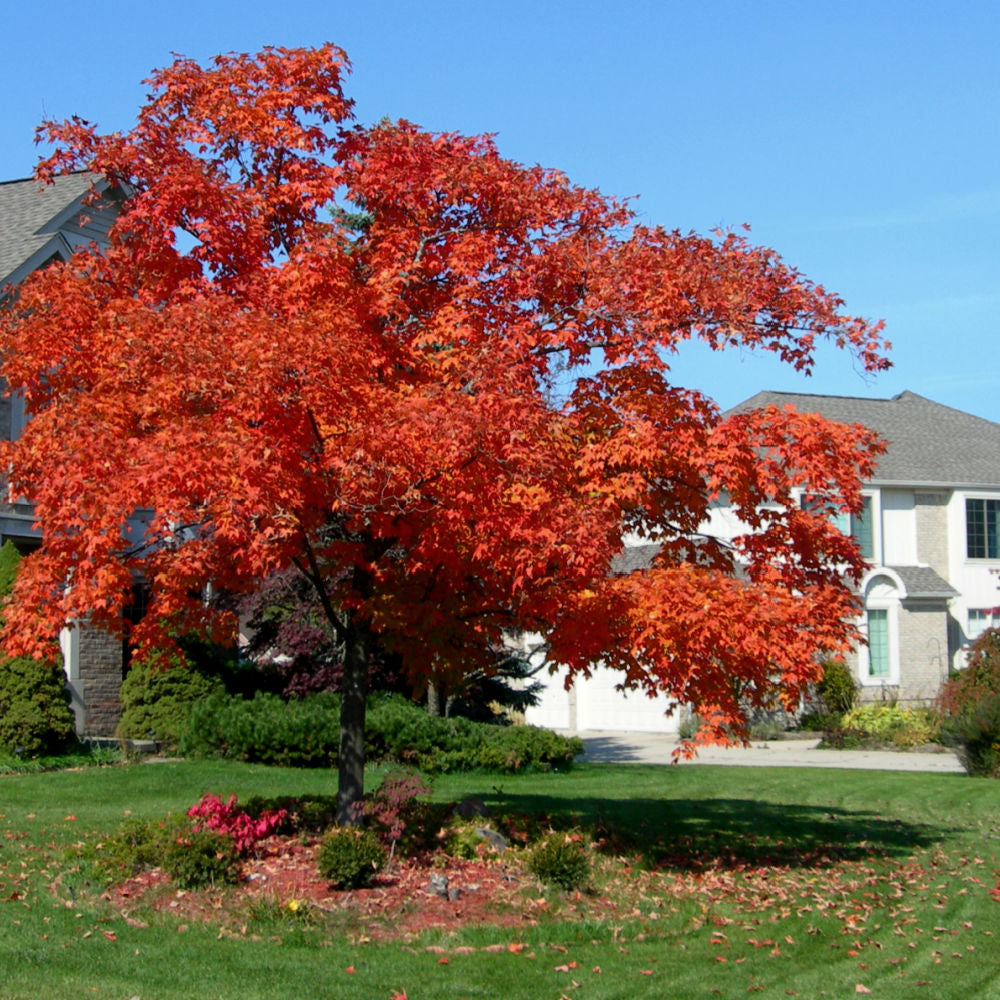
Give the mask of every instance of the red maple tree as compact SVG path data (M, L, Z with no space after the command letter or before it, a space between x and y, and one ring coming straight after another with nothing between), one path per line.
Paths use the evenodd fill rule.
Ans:
M887 367L880 327L843 315L841 301L741 234L694 235L639 225L626 204L572 185L560 172L503 160L491 138L429 133L405 121L356 126L340 83L349 66L343 51L330 46L217 57L208 68L182 58L148 80L152 92L130 133L104 135L80 119L42 126L57 150L38 166L40 180L77 168L100 174L129 195L105 253L85 249L27 279L0 321L0 375L25 398L30 420L23 436L3 449L12 494L33 500L44 543L24 564L5 623L8 650L38 653L66 621L84 617L115 630L136 574L152 589L149 612L132 637L140 647L163 643L167 625L219 630L234 624L200 597L206 584L241 593L273 571L295 567L311 584L346 653L339 788L344 816L361 793L366 662L374 643L398 655L413 676L458 673L483 661L509 629L543 634L552 660L584 673L597 661L621 670L623 684L696 706L710 724L706 736L740 733L744 707L778 690L791 698L816 675L814 652L842 650L852 639L860 556L819 508L794 502L800 489L857 512L860 479L871 474L879 444L863 429L777 409L725 417L706 395L671 383L670 359L688 341L772 352L800 371L810 371L817 340L834 340L872 371ZM608 571L628 535L660 544L653 568L623 576ZM747 533L731 542L700 533L713 504L726 501L746 524Z

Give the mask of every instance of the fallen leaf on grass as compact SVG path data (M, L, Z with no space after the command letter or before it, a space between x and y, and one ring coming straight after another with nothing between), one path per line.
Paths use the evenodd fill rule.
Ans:
M855 987L855 993L860 994L869 994L873 991L862 984L857 984Z

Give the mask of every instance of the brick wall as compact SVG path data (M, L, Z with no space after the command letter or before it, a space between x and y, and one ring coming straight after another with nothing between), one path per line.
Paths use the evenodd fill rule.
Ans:
M900 660L901 670L900 701L928 701L933 699L947 676L948 658L947 610L943 602L904 602L900 609Z
M899 607L898 630L900 677L900 684L868 685L861 688L860 697L863 702L889 700L898 702L901 706L925 705L933 700L947 674L948 664L948 613L943 601L907 601ZM849 664L857 677L858 659L856 652L849 660Z
M949 565L947 515L947 504L950 498L950 492L915 492L915 506L918 561L922 564L929 566L945 580L949 579Z
M84 736L112 736L121 714L120 692L122 677L122 643L105 632L85 624L80 627L79 640L79 686L85 708Z

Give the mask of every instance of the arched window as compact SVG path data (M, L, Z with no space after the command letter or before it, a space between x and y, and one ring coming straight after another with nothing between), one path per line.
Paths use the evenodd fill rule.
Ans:
M867 638L867 645L859 651L860 681L865 685L876 685L899 684L899 659L898 626L900 594L898 583L884 573L873 577L865 588L865 618L863 629Z

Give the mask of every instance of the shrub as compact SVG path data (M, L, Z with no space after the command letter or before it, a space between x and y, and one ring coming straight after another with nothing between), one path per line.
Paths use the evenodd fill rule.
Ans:
M485 770L513 772L541 768L568 768L577 756L584 752L583 742L577 737L565 737L550 730L529 726L512 726L500 728L494 727L487 731L478 754L478 766Z
M680 723L678 729L678 735L681 740L693 740L697 734L701 726L701 718L696 714L692 713L683 718Z
M369 885L377 872L383 867L386 861L386 851L372 832L352 827L334 827L323 837L317 857L319 873L337 889L356 889Z
M205 827L230 837L238 853L245 856L258 841L272 834L283 825L287 816L286 809L263 810L253 817L237 807L236 795L232 795L225 804L218 796L207 794L187 812L190 818L203 820Z
M555 833L550 836L532 850L529 861L529 868L544 884L569 891L586 887L590 879L591 871L590 859L581 837L576 834Z
M399 695L377 699L370 703L366 729L366 748L370 759L390 759L409 764L429 773L480 769L503 772L566 767L584 750L579 738L569 738L544 729L528 726L503 726L479 723L463 718L442 718L429 715L421 708Z
M386 774L378 789L361 803L361 813L367 821L371 821L384 840L388 840L394 849L400 841L405 849L420 846L426 837L431 810L426 798L432 791L419 773L403 769L397 769Z
M870 742L889 743L902 748L908 748L932 742L938 734L938 718L932 710L921 708L904 709L892 703L870 703L855 708L842 717L842 729L847 733L856 733L858 743Z
M109 880L113 882L132 876L145 869L157 866L163 849L162 829L151 823L140 819L131 818L124 821L114 835L100 845L99 860ZM189 829L186 824L176 834L181 835Z
M944 717L941 724L941 738L948 745L953 747L967 773L974 776L1000 778L1000 695L985 696L959 714Z
M954 748L967 772L972 775L1000 777L1000 630L991 628L982 633L970 647L967 666L945 682L938 697L937 705L941 720L941 740Z
M12 753L19 747L26 756L52 755L62 753L75 742L75 723L62 670L52 663L23 658L0 660L0 746Z
M567 767L584 748L581 741L542 729L525 726L500 726L473 722L465 718L435 718L403 696L373 696L369 701L365 733L366 753L369 760L390 760L430 773L482 769L505 772ZM215 693L194 706L179 744L181 753L193 756L216 755L249 762L288 766L331 766L336 763L339 743L339 696L325 692L286 702L272 694L258 693L251 701Z
M805 731L814 732L823 732L841 729L843 717L841 713L822 711L814 711L804 714L800 720L800 728Z
M193 756L215 755L243 761L281 766L330 766L336 762L339 739L339 700L335 695L324 693L287 703L273 694L259 693L251 700L219 694L207 698L193 708L180 743L180 752Z
M201 829L178 836L165 846L159 862L174 882L183 888L191 889L237 882L239 878L239 862L237 849L231 837L209 829Z
M1000 629L990 628L983 632L969 647L967 666L953 675L942 687L937 700L938 708L944 716L956 716L973 710L982 702L1000 695Z
M194 706L223 688L220 679L207 677L192 668L181 658L175 657L167 663L137 661L133 664L121 686L122 715L117 728L117 734L122 737L143 739L152 738L171 751L175 750Z
M438 834L438 843L445 853L451 857L466 860L474 860L480 857L481 853L488 853L490 848L488 843L479 831L481 828L469 823L452 823L440 830Z
M822 662L822 676L817 685L817 693L829 713L849 713L856 705L858 696L858 684L852 672L843 659L838 656Z
M245 801L243 809L252 819L256 819L266 812L284 812L284 819L281 825L275 829L275 833L320 833L334 824L337 811L337 796L312 795L271 797L251 796Z

